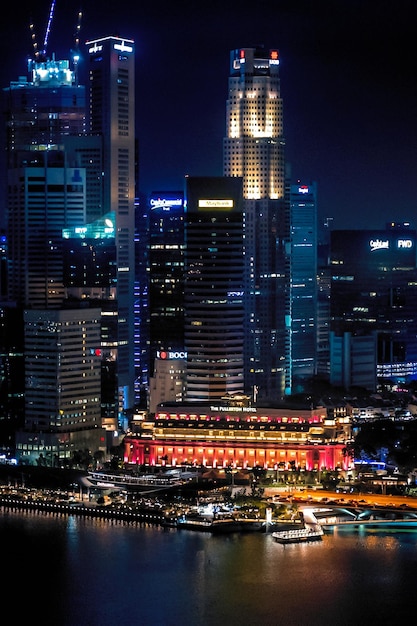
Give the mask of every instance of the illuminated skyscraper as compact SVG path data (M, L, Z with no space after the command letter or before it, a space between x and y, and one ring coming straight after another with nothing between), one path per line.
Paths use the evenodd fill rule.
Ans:
M185 254L184 231L184 192L155 192L151 194L149 212L149 293L150 345L150 373L153 374L154 361L160 352L184 352L184 260Z
M147 297L142 299L144 305L140 309L141 324L145 331L146 346L142 340L142 360L139 371L147 375L143 383L150 412L154 414L156 405L163 400L183 399L185 374L184 347L184 275L185 253L184 228L184 191L155 191L150 196L148 203L148 214L146 233L142 239L142 247L137 259L146 259L146 279L143 271L138 283L147 281ZM149 364L145 372L144 363ZM146 246L146 258L143 251Z
M32 463L42 455L47 464L70 457L72 450L84 448L105 449L105 439L101 426L100 397L100 338L100 313L98 309L80 310L64 310L68 305L63 273L63 229L84 225L88 215L88 199L100 207L100 195L88 194L86 162L82 155L89 152L88 164L101 162L101 147L99 139L85 136L85 117L86 107L85 88L78 84L75 71L68 60L59 61L42 56L29 60L27 79L22 77L4 90L7 158L8 293L10 301L16 308L16 319L21 319L21 332L24 337L24 367L25 425L23 430L16 432L16 456Z
M134 221L135 205L135 47L133 41L116 37L110 36L87 42L89 58L90 98L89 120L91 133L101 135L103 142L103 171L104 177L103 214L113 212L115 216L115 231L117 278L117 335L109 345L102 348L108 352L108 359L117 361L117 383L120 409L133 408L135 398L134 389L135 372L134 367L134 321L135 225Z
M57 370L58 380L65 380L62 387L55 385L56 396L39 420L32 392L38 362L26 355L26 431L20 439L20 450L33 457L39 450L39 439L30 434L38 427L46 433L49 413L50 447L55 445L70 422L72 431L85 431L79 441L87 443L86 430L96 431L87 446L95 451L106 446L99 424L114 429L123 410L134 405L133 329L135 140L134 102L134 42L111 37L89 42L90 70L90 106L88 119L91 133L86 133L86 89L78 83L76 62L49 60L46 54L29 61L29 80L21 78L4 90L7 127L9 267L9 297L19 307L33 311L33 316L25 315L25 345L31 345L32 354L36 355L36 336L39 340L39 353L47 339L47 332L54 333L59 326L62 336L73 337L71 364L78 381L69 394L68 372ZM88 360L93 375L87 379L76 374L77 353L80 372ZM53 384L38 376L40 393L50 394ZM53 341L49 341L49 350L58 367L62 361L57 343L54 355ZM68 391L67 403L61 404L63 386ZM71 452L71 445L58 451L67 457ZM74 262L67 256L78 250L79 254ZM52 407L61 407L59 420ZM91 397L93 401L87 406L82 401Z
M253 394L255 399L273 401L278 399L291 389L291 373L289 367L290 348L289 339L290 305L289 250L290 232L288 203L285 199L286 191L283 126L283 105L280 93L279 60L278 50L267 51L262 48L243 48L231 51L226 121L226 136L224 140L224 175L243 177L245 252L245 392Z

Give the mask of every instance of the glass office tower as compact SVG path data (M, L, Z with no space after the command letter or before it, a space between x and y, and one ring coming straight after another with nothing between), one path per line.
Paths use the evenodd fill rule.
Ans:
M87 42L89 61L90 95L89 124L91 133L101 135L103 142L103 181L104 213L115 213L115 233L117 261L117 337L109 351L109 357L117 361L117 381L120 410L132 408L135 402L134 383L135 379L134 358L134 293L135 271L135 47L133 41L111 36Z
M149 263L149 309L150 331L149 341L150 357L150 375L154 374L154 362L160 352L184 352L184 275L185 253L184 230L184 192L179 191L165 192L152 192L149 201L149 249L148 253Z
M299 182L290 186L290 211L291 239L290 258L291 298L290 302L291 356L289 363L291 374L291 388L293 393L304 391L306 382L312 379L316 372L317 348L317 187L315 183L306 184Z

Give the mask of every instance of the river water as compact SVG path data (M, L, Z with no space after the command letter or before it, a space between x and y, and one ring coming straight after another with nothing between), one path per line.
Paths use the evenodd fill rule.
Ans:
M282 545L274 542L270 534L254 533L217 536L198 532L63 515L17 512L0 509L0 539L2 570L2 616L9 614L8 623L66 626L280 626L398 625L415 622L415 597L417 586L417 529L403 532L341 530L325 535L322 541L308 544Z

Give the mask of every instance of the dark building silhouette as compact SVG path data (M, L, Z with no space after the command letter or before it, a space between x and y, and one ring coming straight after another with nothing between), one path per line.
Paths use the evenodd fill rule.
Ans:
M196 401L218 399L228 394L242 393L244 389L243 370L244 326L244 280L242 179L235 177L187 177L186 182L186 276L184 294L185 326L185 349L187 356L187 399Z
M330 257L331 281L331 306L330 335L331 364L330 377L332 382L346 386L368 380L367 386L375 388L378 379L399 383L417 378L417 281L416 258L416 231L408 227L397 227L383 230L336 230L331 232Z

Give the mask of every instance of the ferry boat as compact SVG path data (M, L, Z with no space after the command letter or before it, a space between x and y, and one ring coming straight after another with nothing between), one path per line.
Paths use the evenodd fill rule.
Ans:
M284 530L271 533L273 539L279 543L284 544L317 541L321 540L324 533L323 528L319 525L315 525L313 526L305 526L298 528Z
M162 491L177 488L182 486L190 481L190 477L176 473L167 472L159 474L153 474L135 475L128 473L110 473L103 471L89 471L86 479L90 486L103 489L119 489L141 491Z

